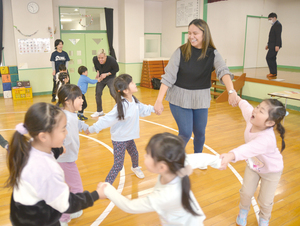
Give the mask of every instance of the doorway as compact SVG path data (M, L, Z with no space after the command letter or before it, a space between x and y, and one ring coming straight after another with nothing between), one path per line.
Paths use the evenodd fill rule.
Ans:
M267 64L265 58L267 51L266 52L265 47L267 44L268 40L268 36L270 28L270 25L267 17L251 16L247 15L246 28L245 40L244 53L244 58L243 67L246 68L250 68L267 67Z
M96 56L99 49L104 49L108 54L109 50L106 31L99 33L62 33L61 37L64 42L64 49L68 54L70 58L70 63L69 61L68 69L70 76L70 84L77 84L78 80L80 76L78 73L78 67L82 65L88 67L88 75L91 79L95 79L96 74L93 62L92 61L93 57ZM89 86L95 86L95 84L89 84Z

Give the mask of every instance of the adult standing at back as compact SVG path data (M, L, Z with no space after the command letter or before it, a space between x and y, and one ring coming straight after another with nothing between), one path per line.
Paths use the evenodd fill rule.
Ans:
M68 61L70 61L70 59L67 53L68 52L66 52L62 50L64 42L60 39L56 39L54 44L56 49L52 54L50 60L52 64L53 73L52 71L53 79L53 83L52 98L51 102L55 102L56 100L56 80L55 76L59 71L59 66L60 64L64 64L66 67L67 70L68 66Z
M282 46L282 38L281 40L282 27L281 23L277 20L277 14L272 12L273 13L270 13L268 17L268 21L272 24L272 26L269 33L269 37L267 46L264 48L269 51L268 52L266 56L266 60L269 68L270 74L267 75L267 77L276 77L277 75L277 61L276 63L277 54L279 50Z
M194 153L202 153L205 138L205 129L207 124L208 110L210 106L211 96L210 92L211 82L211 73L215 68L217 76L221 83L225 84L226 88L229 93L228 102L233 106L237 106L238 101L238 97L232 83L233 75L229 70L221 56L216 49L213 43L208 25L203 19L195 19L188 25L188 42L176 49L170 59L168 64L165 69L165 73L162 77L160 90L154 108L156 113L160 114L163 110L162 100L167 92L166 99L169 103L172 114L177 124L179 131L179 136L181 136L186 144L189 140L193 131L194 135Z
M93 117L104 116L102 105L102 94L103 90L107 84L110 91L111 96L115 99L116 97L116 93L114 87L113 82L116 76L116 74L119 70L119 68L118 64L115 59L111 56L106 55L106 53L104 49L100 49L98 52L97 56L94 56L93 59L94 66L97 73L97 77L100 77L101 82L98 82L96 86L96 97L97 111L90 116Z

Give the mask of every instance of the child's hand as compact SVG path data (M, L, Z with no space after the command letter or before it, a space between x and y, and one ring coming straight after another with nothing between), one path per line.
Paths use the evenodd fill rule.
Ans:
M95 79L99 80L97 81L100 82L103 80L101 77L99 77Z
M101 182L97 185L97 189L96 189L98 193L100 199L106 199L107 198L105 194L104 195L104 190L107 185L105 183Z
M102 77L102 80L106 78L107 74L108 73L102 73L100 76L101 79Z
M230 152L231 153L221 154L220 157L222 159L221 166L219 169L220 170L225 170L227 167L229 162L230 162L235 159L235 155L234 154Z
M89 135L90 133L89 129L88 129L84 131L86 135Z

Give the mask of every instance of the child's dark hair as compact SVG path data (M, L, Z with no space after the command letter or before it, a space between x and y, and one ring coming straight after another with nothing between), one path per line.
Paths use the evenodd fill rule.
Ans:
M285 142L284 140L285 128L282 126L281 121L285 116L286 114L286 110L284 106L279 100L275 99L265 99L264 102L266 102L269 106L269 118L266 120L273 121L274 121L276 126L277 131L280 133L280 137L282 138L282 144L281 153L285 148Z
M78 68L78 72L80 76L81 75L88 70L87 67L83 66L81 66Z
M153 136L150 140L146 147L147 154L150 154L153 159L157 162L164 161L167 165L171 173L177 174L179 170L185 167L184 165L186 156L185 150L185 146L183 140L178 136L168 133L161 133ZM189 177L187 175L182 178L182 196L181 200L183 208L193 215L198 215L191 206L190 187L191 189Z
M59 89L62 85L66 84L65 79L69 77L68 73L64 72L60 72L58 75L58 81L56 83L56 88L55 93L58 94Z
M27 130L29 134L33 139L37 139L38 134L42 132L46 132L51 133L53 129L56 126L60 119L59 114L64 115L63 111L58 107L54 105L46 103L41 102L35 104L30 107L26 113L23 125ZM23 169L27 163L29 157L29 153L31 148L31 143L27 137L16 131L13 135L12 139L9 145L10 154L9 152L8 162L9 176L6 182L6 186L11 188L15 187L17 188L20 181L20 176Z
M64 44L64 42L60 39L56 39L54 45L56 50L57 48L57 47L60 43Z
M65 64L60 64L58 68L60 72L61 71L66 71L67 70Z
M74 100L78 97L82 96L82 93L80 89L77 85L71 84L66 84L62 86L61 86L59 90L58 91L58 101L57 105L61 104L60 103L65 107L65 102L68 100L72 100L72 103L74 103Z
M121 97L125 97L124 89L125 90L129 88L129 84L132 82L132 78L130 75L126 74L122 74L115 78L114 82L114 86L116 93L116 98L118 114L118 119L120 120L124 120L124 116L123 103L128 101L124 98ZM133 97L135 102L137 103L139 102L137 98L134 95Z

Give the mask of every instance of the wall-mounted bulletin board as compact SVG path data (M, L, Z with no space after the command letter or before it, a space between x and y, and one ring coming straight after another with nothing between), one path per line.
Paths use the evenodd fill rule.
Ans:
M176 3L176 27L184 26L188 26L189 23L194 19L200 18L199 11L199 0L177 0Z

